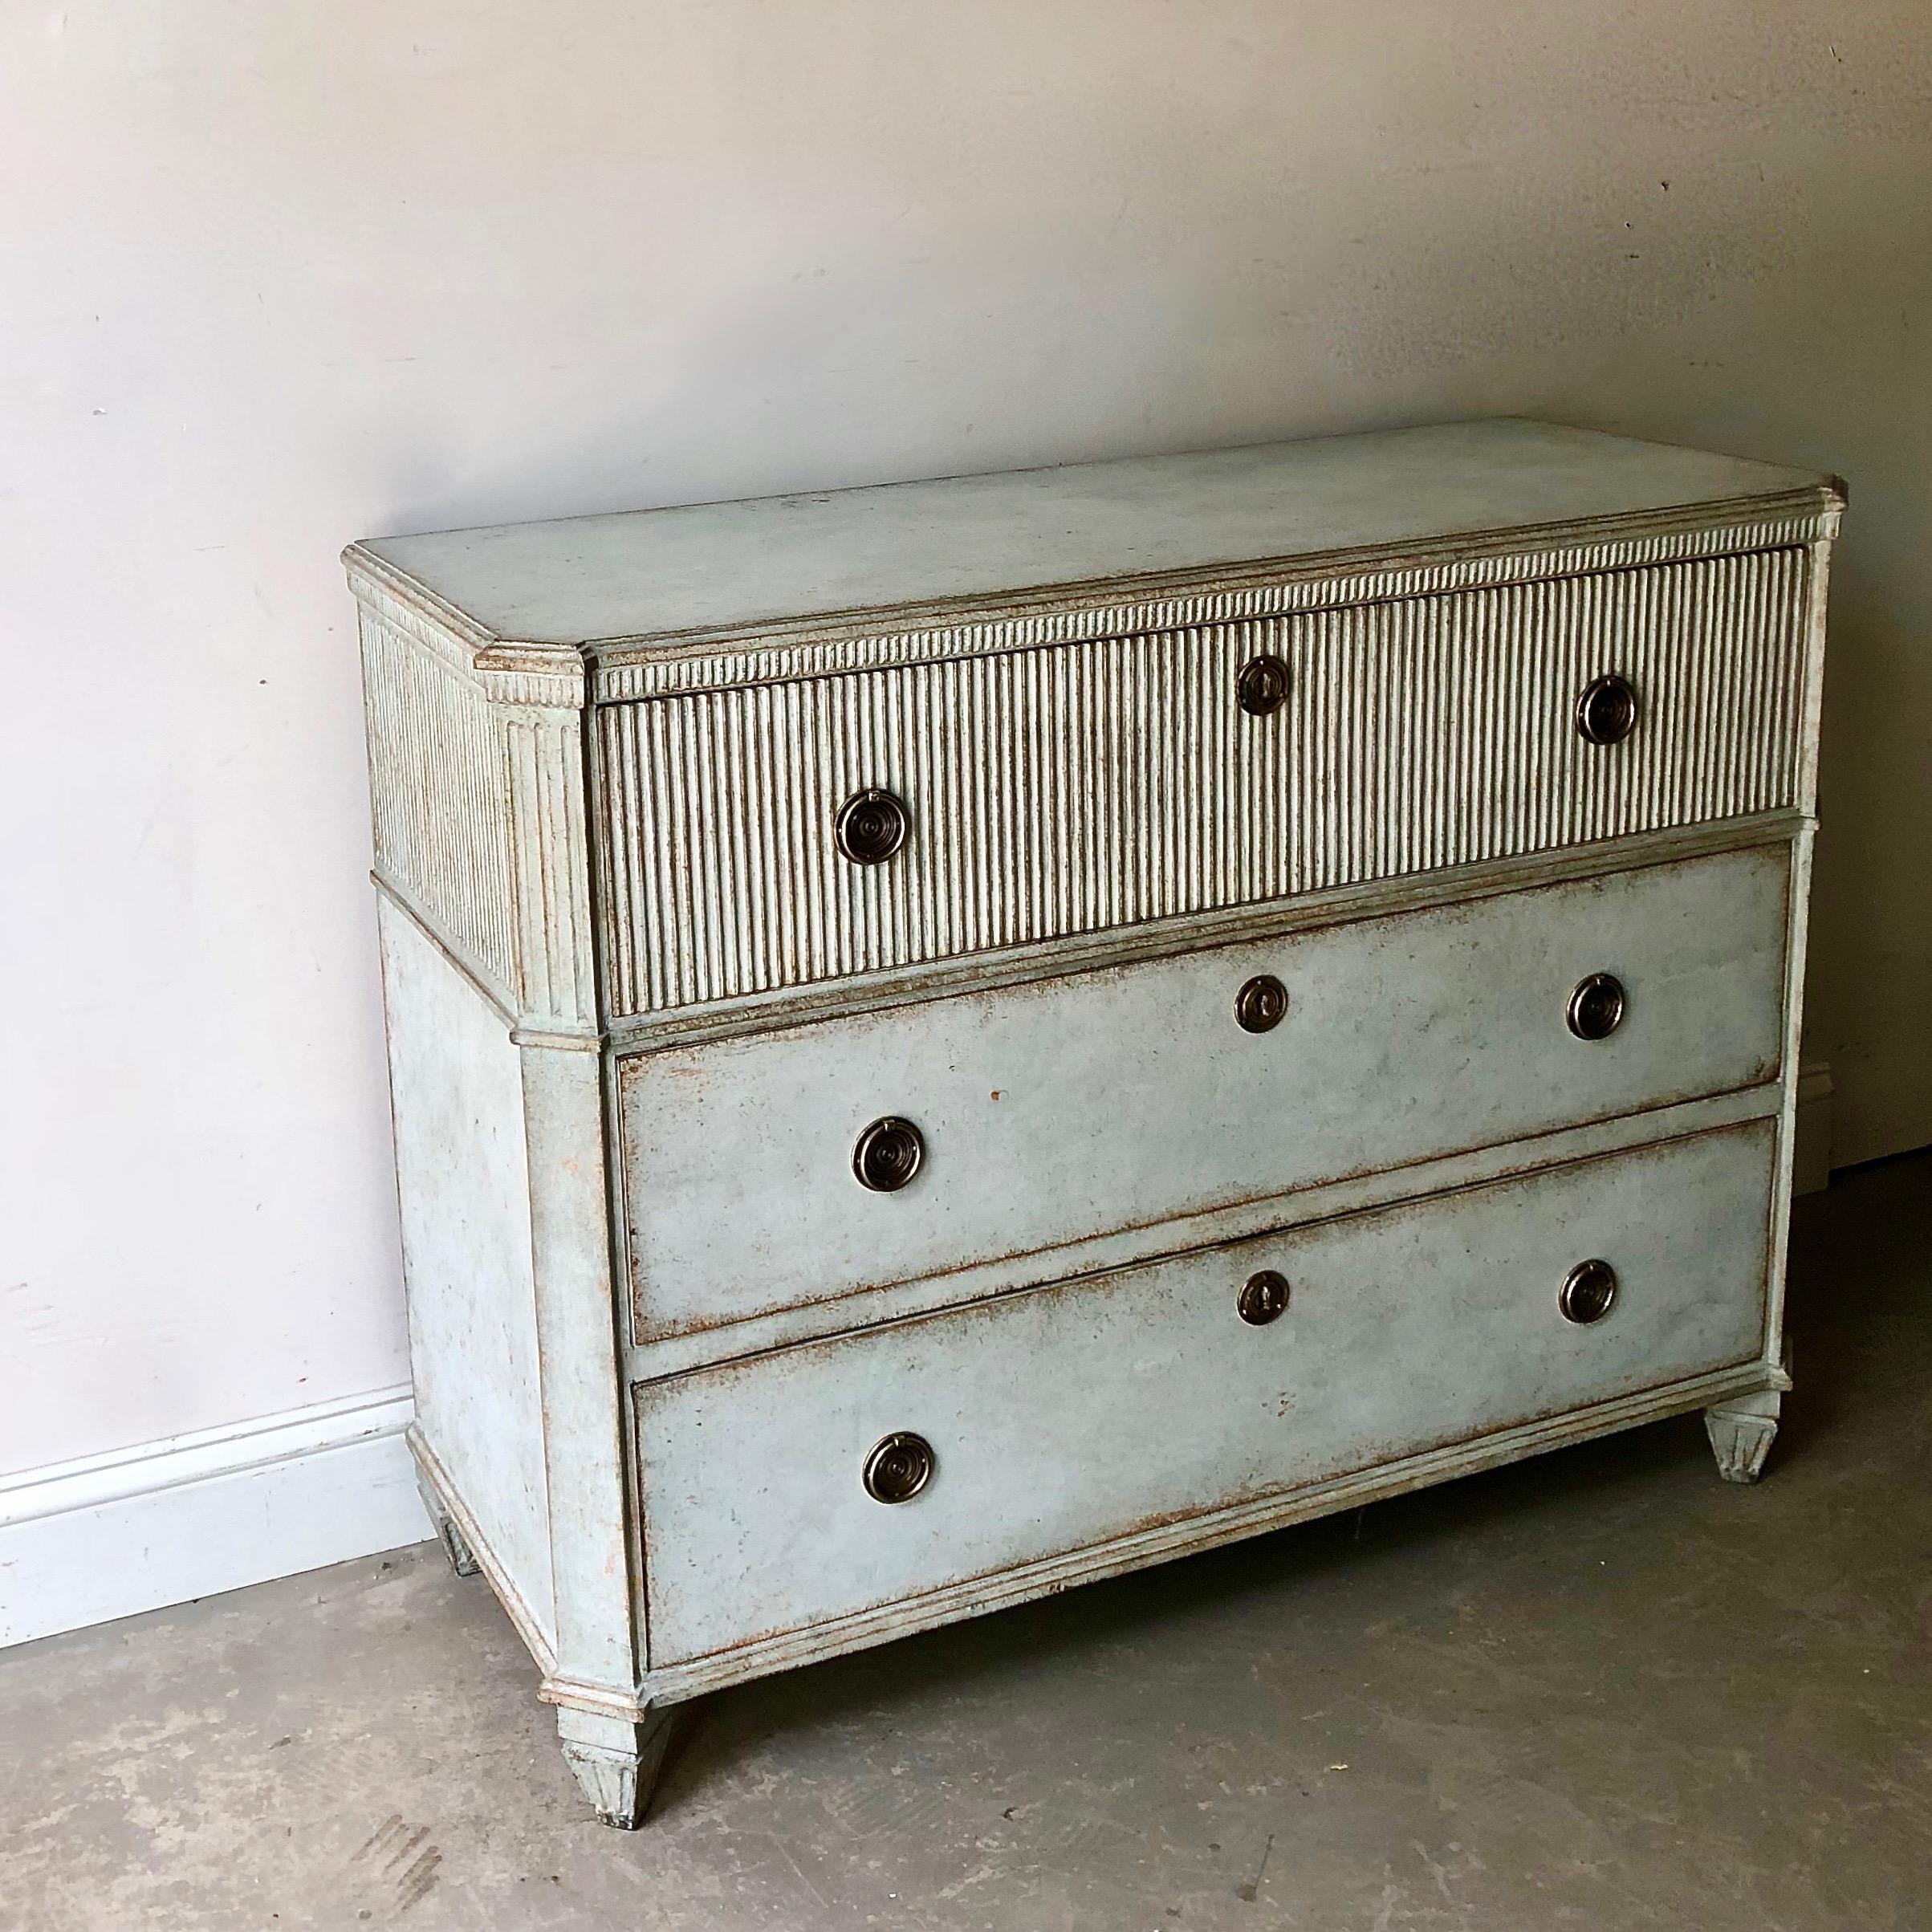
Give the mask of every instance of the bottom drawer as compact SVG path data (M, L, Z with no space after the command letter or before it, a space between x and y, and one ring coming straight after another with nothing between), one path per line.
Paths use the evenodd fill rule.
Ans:
M1230 1504L1755 1358L1761 1352L1775 1128L1763 1121L1414 1202L1405 1203L668 1378L636 1391L651 1662L660 1667ZM910 1499L887 1507L867 1492L862 1473L875 1445L898 1431L923 1438L933 1454L931 1478ZM1617 1283L1609 1311L1587 1324L1564 1317L1559 1291L1584 1259L1609 1261ZM1244 1283L1266 1269L1288 1283L1286 1310L1257 1326L1237 1308Z

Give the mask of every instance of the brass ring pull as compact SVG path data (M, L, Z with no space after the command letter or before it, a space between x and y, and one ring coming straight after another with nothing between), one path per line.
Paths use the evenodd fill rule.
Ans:
M1242 1321L1257 1327L1275 1321L1287 1308L1290 1297L1290 1285L1285 1276L1275 1270L1261 1270L1249 1276L1238 1295L1237 1311Z
M1238 1024L1245 1031L1256 1035L1272 1030L1286 1015L1288 996L1282 981L1272 975L1262 974L1250 978L1239 989L1234 1003L1234 1015Z
M1576 711L1576 727L1580 735L1588 743L1599 746L1613 745L1629 737L1638 720L1638 703L1635 690L1625 678L1612 673L1592 680L1579 696Z
M1616 977L1605 972L1590 974L1574 987L1567 1005L1565 1017L1568 1031L1578 1039L1588 1042L1601 1041L1617 1029L1625 1015L1626 1000L1625 988Z
M936 1466L931 1445L921 1436L909 1432L894 1432L879 1442L866 1457L861 1478L867 1494L875 1501L889 1505L904 1503L917 1495L929 1483Z
M835 822L835 836L840 852L854 864L879 864L892 858L904 845L909 828L909 814L902 801L889 791L872 787L855 794L840 807Z
M923 1137L913 1122L896 1116L884 1116L868 1124L859 1135L852 1152L852 1169L860 1184L871 1191L889 1193L903 1189L917 1176L922 1165L924 1151Z
M1619 1283L1614 1269L1609 1263L1598 1258L1581 1262L1571 1270L1559 1291L1558 1306L1565 1320L1584 1326L1600 1320L1610 1311L1617 1295Z
M1287 665L1281 659L1267 654L1251 658L1239 673L1236 687L1237 702L1243 713L1259 718L1273 714L1285 702L1289 693L1290 675Z

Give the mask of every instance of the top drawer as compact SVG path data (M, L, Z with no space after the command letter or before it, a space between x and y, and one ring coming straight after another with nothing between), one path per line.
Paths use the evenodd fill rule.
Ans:
M612 1011L622 1017L1358 882L1799 804L1807 553L1784 550L612 706L599 713L604 931ZM881 863L857 863L841 852L834 824L846 799L876 787L906 807L904 843ZM1578 696L1605 673L1626 679L1638 698L1636 726L1620 743L1591 744L1576 728ZM1236 695L1243 666L1263 656L1286 668L1286 699L1264 716L1244 711Z

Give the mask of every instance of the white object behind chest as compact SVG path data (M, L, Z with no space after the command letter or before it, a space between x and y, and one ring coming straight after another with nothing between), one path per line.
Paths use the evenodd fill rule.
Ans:
M702 1691L1660 1415L1701 1407L1726 1476L1759 1473L1785 1388L1780 1312L1828 552L1844 497L1828 478L1697 453L1513 421L360 543L345 556L360 607L420 1469L453 1560L484 1570L540 1666L571 1765L609 1822L638 1822L677 1703Z

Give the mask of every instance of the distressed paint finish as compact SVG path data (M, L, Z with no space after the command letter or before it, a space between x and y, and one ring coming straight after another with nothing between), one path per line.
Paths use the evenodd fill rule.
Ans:
M1826 478L1531 424L1498 424L352 546L361 628L422 1481L448 1548L489 1580L539 1664L567 1759L607 1823L640 1821L677 1702L708 1690L1668 1413L1702 1408L1725 1474L1756 1474L1785 1388L1779 1313L1828 551L1842 497ZM906 852L862 877L831 854L830 817L847 789L881 783L913 805ZM886 1112L919 1120L928 1164L902 1194L868 1195L848 1167L858 1127ZM933 1438L939 1473L914 1502L889 1509L863 1495L858 1468L872 1441L905 1427ZM1638 685L1644 718L1624 745L1584 747L1568 722L1582 681L1614 669ZM1623 1027L1587 1047L1561 1027L1569 986L1597 970L1628 982ZM1618 1267L1621 1298L1600 1324L1565 1324L1555 1289L1586 1248ZM1264 649L1290 665L1289 704L1263 720L1234 710L1239 665ZM1255 971L1285 981L1287 1018L1259 1036L1234 1027L1234 988ZM1256 1266L1288 1275L1288 1312L1264 1328L1240 1322L1233 1295Z
M498 723L482 690L373 614L364 612L361 624L367 744L370 766L373 844L379 871L401 894L433 914L441 933L492 987L511 989L519 978L516 937L508 885L511 832Z
M601 1822L620 1829L636 1829L642 1823L650 1792L673 1735L673 1714L667 1711L651 1712L641 1721L566 1707L559 1710L559 1729L563 1755Z
M1721 1476L1729 1482L1754 1483L1760 1477L1777 1432L1782 1397L1779 1390L1770 1389L1739 1396L1705 1409L1704 1422Z
M641 1480L646 1499L654 1660L670 1663L1125 1534L1161 1517L1184 1517L1754 1359L1759 1349L1775 1132L1758 1124L1060 1286L645 1385L637 1393ZM936 1474L912 1502L883 1507L863 1493L857 1473L872 1444L902 1429L933 1445ZM1600 1255L1617 1267L1621 1288L1609 1316L1587 1328L1563 1320L1556 1291L1573 1263ZM1234 1304L1243 1280L1262 1268L1279 1270L1291 1286L1287 1312L1263 1328L1242 1322Z
M1541 423L1504 419L850 490L380 539L352 547L352 568L396 584L433 611L444 633L483 657L584 645L603 666L754 655L774 638L909 635L910 612L938 617L954 647L1008 649L1037 639L999 631L968 644L963 624L1008 622L1014 613L1120 609L1123 592L1217 597L1261 576L1332 576L1340 568L1496 567L1596 543L1653 542L1679 555L1714 530L1724 551L1761 547L1763 525L1831 514L1840 499L1828 480L1802 471ZM1364 588L1348 602L1389 593Z
M1789 847L1784 843L1242 946L755 1036L624 1058L620 1072L634 1308L641 1334L657 1336L1136 1228L1152 1253L1173 1244L1162 1228L1176 1218L1769 1080L1780 1071ZM897 1193L868 1194L852 1178L850 1150L866 1122L889 1114L913 1120L926 1142L918 1177ZM1564 1023L1572 988L1596 970L1616 973L1629 996L1626 1019L1607 1040L1579 1042ZM1234 1023L1235 990L1262 973L1286 986L1287 1015L1271 1032L1251 1035ZM1049 1255L1031 1267L1032 1279L1056 1271Z
M1792 548L1689 564L1327 610L1288 619L1172 632L608 707L600 712L611 1011L620 1017L1633 834L1787 808L1797 802L1807 555ZM905 852L889 865L855 865L837 850L832 823L846 797L877 786L905 799L912 824ZM1645 727L1620 746L1591 746L1573 726L1577 694L1604 671L1624 674L1639 692ZM1243 664L1266 654L1287 665L1290 697L1271 718L1251 718L1229 701Z
M551 1556L557 1584L557 1639L545 1696L566 1706L575 1698L597 1708L613 1686L634 1684L642 1657L630 1568L628 1485L618 1402L618 1347L607 1214L610 1185L604 1165L604 1093L600 1055L574 1047L524 1045L521 1057L541 1375L544 1458L551 1474Z
M435 1485L418 1469L417 1487L424 1507L435 1529L437 1539L454 1572L462 1578L479 1574L481 1565L461 1524L455 1519Z
M539 1389L539 1353L520 1059L500 1019L391 901L378 900L397 1162L417 1435L429 1443L468 1522L458 1539L489 1552L506 1588L548 1642L556 1628L550 1534L551 1507ZM448 1523L454 1512L437 1502L432 1519Z
M1773 1080L1628 1116L1570 1125L1547 1133L1344 1178L1147 1226L1114 1228L1091 1239L902 1282L743 1317L725 1329L703 1328L631 1338L625 1363L631 1376L656 1377L928 1313L1041 1283L1137 1265L1160 1255L1184 1252L1447 1190L1467 1187L1620 1149L1755 1120L1779 1120L1786 1088Z
M575 707L497 698L490 681L470 673L378 610L364 608L360 623L376 879L399 903L412 910L495 1003L533 1033L595 1035L596 1011L580 710Z
M1002 596L970 615L948 608L896 612L883 624L866 614L813 619L746 638L607 642L595 647L592 676L597 702L605 703L1032 649L1062 643L1262 621L1297 613L1625 571L1685 560L1816 545L1835 530L1837 510L1806 492L1784 513L1739 516L1735 506L1706 514L1689 510L1634 520L1616 538L1547 527L1474 539L1412 555L1385 552L1230 565L1174 581L1072 588L1044 595Z

